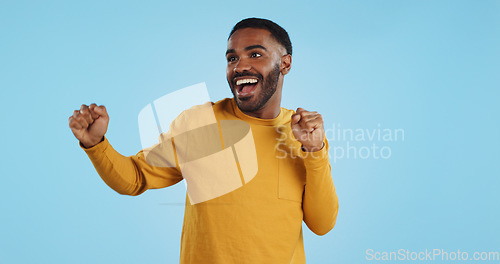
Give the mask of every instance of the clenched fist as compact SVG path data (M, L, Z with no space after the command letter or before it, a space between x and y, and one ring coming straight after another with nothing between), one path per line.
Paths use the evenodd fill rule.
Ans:
M318 113L314 111L314 112L307 111L301 108L297 108L296 112L291 118L291 123L292 131L294 136L302 145L302 147L305 151L310 152L321 150L323 147L323 141L325 136L322 116Z
M84 105L81 106L80 110L75 110L72 116L69 117L69 125L74 135L81 143L84 147L89 148L97 144L101 141L107 130L109 119L106 109L103 105L99 106L95 104L91 104L90 106Z

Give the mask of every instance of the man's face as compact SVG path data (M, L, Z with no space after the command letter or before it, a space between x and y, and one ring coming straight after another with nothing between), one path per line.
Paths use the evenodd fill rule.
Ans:
M281 97L275 93L282 76L280 71L281 61L281 57L286 53L284 47L281 45L272 37L270 32L264 29L246 28L235 31L228 41L228 48L226 53L227 63L227 78L228 82L237 104L240 109L245 112L254 112L263 108L269 102Z

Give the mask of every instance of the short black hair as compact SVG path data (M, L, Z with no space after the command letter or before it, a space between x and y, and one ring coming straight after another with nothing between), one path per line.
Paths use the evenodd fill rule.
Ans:
M231 31L229 35L228 40L233 35L236 30L247 28L253 28L264 29L268 30L275 39L279 43L286 49L287 54L292 55L292 45L288 34L285 29L280 26L272 21L266 19L258 18L249 18L242 20L235 25Z

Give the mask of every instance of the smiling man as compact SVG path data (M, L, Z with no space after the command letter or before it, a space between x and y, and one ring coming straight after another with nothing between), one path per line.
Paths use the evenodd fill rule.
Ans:
M274 38L269 30L257 28L243 28L239 29L238 24L230 35L228 42L228 48L226 55L228 64L227 69L227 76L229 84L238 108L248 115L265 119L274 118L280 113L281 90L283 83L283 77L290 70L291 64L291 44L288 40L289 51ZM286 34L281 37L286 39Z
M210 163L192 173L179 164L179 158L172 158L167 162L173 166L156 166L147 160L144 150L130 157L122 156L112 148L105 135L109 120L105 106L84 105L69 118L69 126L94 165L98 173L109 186L121 194L138 195L149 189L163 188L177 183L184 179L188 182L184 222L182 234L180 263L305 263L305 256L302 232L302 220L316 234L323 235L329 232L335 225L338 209L338 200L332 178L328 154L328 143L325 137L321 114L297 108L296 112L280 107L284 76L291 70L292 56L292 46L287 32L274 22L264 19L250 18L238 22L230 33L226 54L227 64L227 80L234 96L210 104L216 119L215 134L220 135L223 142L214 148L218 150L230 149L228 137L224 133L223 122L229 120L241 122L248 126L256 150L237 152L237 164L242 186L211 199L193 202L194 193L189 193L194 177L206 183L210 177L209 170L224 174L221 163ZM183 122L193 122L200 116L199 108L195 107L186 111L172 123L169 133L179 128ZM249 156L249 152L256 153L255 177L246 179L242 172ZM210 137L205 132L190 136L190 142L205 142ZM216 185L202 184L196 188L214 190L225 184L219 179ZM179 153L182 148L176 138L175 144L169 143ZM167 144L168 136L160 137L159 147Z

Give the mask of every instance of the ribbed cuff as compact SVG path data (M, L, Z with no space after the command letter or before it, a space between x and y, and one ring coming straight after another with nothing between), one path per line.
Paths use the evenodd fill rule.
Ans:
M304 165L307 167L314 167L321 166L325 164L325 161L329 161L329 155L328 151L329 147L328 148L328 143L325 139L323 148L317 151L313 152L306 152L301 149L299 152L299 156L304 160Z
M97 144L89 148L85 148L82 144L83 143L79 142L80 147L88 154L91 155L97 153L104 152L110 144L109 143L106 137L103 137L103 140Z

